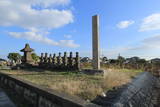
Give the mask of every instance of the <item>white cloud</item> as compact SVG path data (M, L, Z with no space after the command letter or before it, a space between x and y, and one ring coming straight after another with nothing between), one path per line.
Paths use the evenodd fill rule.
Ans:
M117 27L121 29L123 29L127 28L131 25L135 23L133 20L125 20L127 21L122 21L117 24Z
M68 39L72 38L72 35L64 35L64 37Z
M31 1L36 5L47 7L54 6L62 5L66 5L70 3L70 0L29 0Z
M68 24L73 22L74 21L74 17L71 10L63 9L60 10L56 9L56 6L62 6L67 5L72 1L68 0L0 0L0 26L5 27L3 26L8 26L19 27L25 30L25 32L18 32L8 31L10 36L18 38L21 38L33 41L51 45L58 46L73 47L73 48L78 47L80 46L76 44L75 45L74 40L59 40L58 42L51 39L46 36L48 35L50 30L61 27Z
M156 30L160 30L160 13L154 13L156 14L151 14L151 15L143 19L143 21L140 27L140 31L147 31Z
M43 27L51 29L60 27L73 22L73 16L71 11L69 10L63 10L51 9L43 8L39 10L33 9L32 6L38 4L43 6L43 4L48 6L52 5L63 4L69 1L70 0L0 0L0 21L0 26L17 26L25 28L28 28L26 29L33 27L39 28Z
M80 45L74 43L74 40L60 40L59 42L59 46L67 47L65 46L69 47L74 48L80 47Z
M30 31L28 32L9 32L9 35L16 38L21 38L37 42L46 44L56 46L66 47L75 48L79 47L79 45L74 43L74 40L61 40L58 42L48 38L49 37L44 36L40 33L35 31Z
M160 33L159 35L155 35L150 37L143 40L142 42L144 46L143 47L147 49L151 49L149 50L154 49L160 49L160 41L159 43L160 39Z

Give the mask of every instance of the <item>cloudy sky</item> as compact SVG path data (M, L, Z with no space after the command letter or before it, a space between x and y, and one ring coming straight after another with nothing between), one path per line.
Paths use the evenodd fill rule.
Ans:
M109 58L116 58L120 54L125 57L137 56L148 59L160 57L160 1L158 0L0 0L0 41L0 57L6 57L9 52L17 52L24 47L25 43L29 43L32 48L34 48L36 53L40 55L41 52L55 53L67 51L68 52L72 51L74 52L79 51L81 56L91 56L92 46L92 31L91 19L93 15L98 14L100 15L100 35L101 55L107 56Z

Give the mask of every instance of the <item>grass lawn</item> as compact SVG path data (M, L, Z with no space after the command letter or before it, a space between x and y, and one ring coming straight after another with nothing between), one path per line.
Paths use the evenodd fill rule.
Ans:
M60 92L65 92L69 94L77 96L85 100L92 100L98 95L102 95L103 91L105 93L109 90L110 90L114 87L120 86L127 83L131 81L131 79L135 77L138 73L142 72L141 70L137 70L121 69L107 69L107 71L103 76L101 75L88 75L79 73L63 72L53 72L49 71L39 72L35 72L19 70L3 70L0 72L5 72L5 73L17 76L17 77L34 83L49 88L56 90Z

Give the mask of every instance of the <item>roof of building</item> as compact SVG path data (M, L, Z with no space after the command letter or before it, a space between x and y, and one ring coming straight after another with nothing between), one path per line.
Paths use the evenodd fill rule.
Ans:
M0 61L7 61L5 59L1 59L0 57Z
M35 50L31 48L30 48L29 44L26 44L24 49L20 50L22 52L31 52Z

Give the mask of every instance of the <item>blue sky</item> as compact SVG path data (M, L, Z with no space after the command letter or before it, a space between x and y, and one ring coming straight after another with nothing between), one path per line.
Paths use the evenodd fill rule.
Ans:
M29 43L31 47L35 49L35 51L39 56L41 52L55 53L67 51L68 52L72 51L74 52L79 51L81 56L91 56L92 50L92 23L91 25L93 15L98 14L100 17L100 39L101 55L107 56L109 58L116 58L120 52L121 56L128 57L137 56L148 59L160 57L160 19L160 6L159 8L160 0L0 0L0 33L1 37L0 42L0 56L4 58L10 52L17 52L24 47L25 43Z

